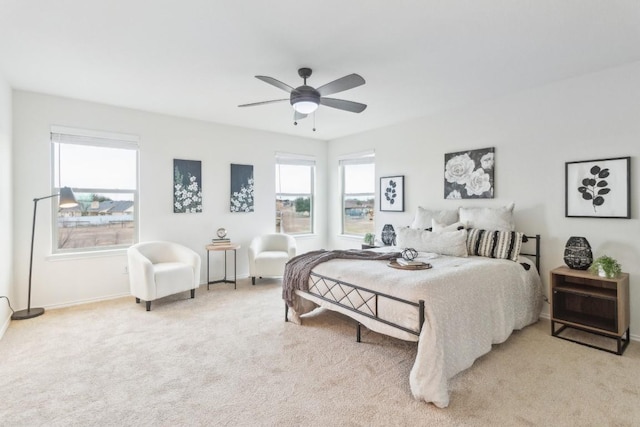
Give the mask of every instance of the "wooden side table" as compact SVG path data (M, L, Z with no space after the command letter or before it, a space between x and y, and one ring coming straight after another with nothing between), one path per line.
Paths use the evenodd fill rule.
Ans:
M236 251L241 247L239 244L231 244L222 246L220 245L214 245L210 244L205 247L207 251L207 288L209 291L209 285L219 283L234 283L234 289L238 288L237 287L237 255ZM211 251L224 251L224 279L219 280L210 281L210 264L209 260ZM233 280L229 280L227 277L227 251L233 251L234 261L234 273Z
M629 273L621 273L617 278L604 278L586 271L574 270L564 267L558 267L550 272L551 286L551 335L591 347L621 355L629 344L630 336L630 327ZM561 335L566 328L572 328L610 338L616 341L616 351L578 341ZM556 325L561 325L557 330Z

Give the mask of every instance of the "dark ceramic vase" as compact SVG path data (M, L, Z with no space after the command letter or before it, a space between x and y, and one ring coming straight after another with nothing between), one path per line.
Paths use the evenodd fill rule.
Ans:
M564 252L564 261L569 268L579 270L587 270L593 261L593 257L590 245L585 237L581 237L571 236L566 244Z
M385 224L383 227L381 234L381 238L383 243L388 246L393 245L395 244L396 236L396 234L392 225L390 224Z

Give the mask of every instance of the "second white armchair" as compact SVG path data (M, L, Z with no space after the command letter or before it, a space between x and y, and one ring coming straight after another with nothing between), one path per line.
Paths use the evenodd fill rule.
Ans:
M257 277L281 277L284 273L285 264L296 255L296 243L294 238L286 234L267 234L253 238L248 251L249 257L249 270L253 286Z

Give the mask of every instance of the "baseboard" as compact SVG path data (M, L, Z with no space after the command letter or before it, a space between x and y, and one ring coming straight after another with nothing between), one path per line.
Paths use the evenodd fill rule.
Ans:
M11 315L9 315L5 320L5 321L0 329L0 339L1 341L5 333L9 326L11 319Z
M70 307L79 305L92 303L96 302L105 301L121 298L131 296L129 292L125 293L117 294L106 296L75 301L52 305L44 306L45 310Z

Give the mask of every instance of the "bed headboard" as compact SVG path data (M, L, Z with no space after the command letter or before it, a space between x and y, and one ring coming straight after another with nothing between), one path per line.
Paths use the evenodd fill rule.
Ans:
M523 237L523 243L529 242L530 238L535 240L535 249L533 253L520 252L521 255L529 256L534 258L535 262L536 269L540 275L540 256L541 258L540 249L540 243L541 235L537 234L533 236L529 236L525 235ZM526 249L529 250L531 249Z

